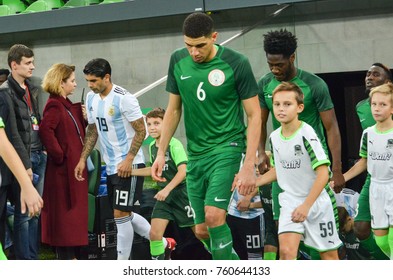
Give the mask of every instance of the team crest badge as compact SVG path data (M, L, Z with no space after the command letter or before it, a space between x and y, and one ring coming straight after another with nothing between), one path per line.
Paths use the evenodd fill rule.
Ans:
M211 71L208 76L209 83L214 86L219 86L223 84L225 80L225 75L223 71L218 69L215 69Z
M295 145L294 148L294 152L295 156L299 156L303 154L302 149L300 145Z
M389 139L387 140L387 144L386 148L390 149L393 148L393 139Z
M113 116L114 116L115 112L114 106L112 106L109 108L108 115Z

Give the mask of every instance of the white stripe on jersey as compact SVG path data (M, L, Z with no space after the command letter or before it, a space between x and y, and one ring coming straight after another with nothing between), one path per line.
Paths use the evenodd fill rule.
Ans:
M117 85L113 84L112 90L107 96L102 99L99 95L91 91L87 94L86 102L87 108L88 123L96 125L99 137L100 149L103 159L107 166L107 175L117 174L117 165L125 159L130 148L131 143L134 136L135 132L130 123L142 117L142 113L137 99L125 89ZM144 163L144 157L142 149L140 149L134 159L133 164Z

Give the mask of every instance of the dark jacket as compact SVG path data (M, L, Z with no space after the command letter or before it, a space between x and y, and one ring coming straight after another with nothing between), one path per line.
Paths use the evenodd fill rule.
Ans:
M79 161L83 146L75 125L67 110L72 114L78 126L82 140L85 136L85 123L83 117L80 103L73 104L70 100L59 96L51 95L47 101L43 114L40 130L40 136L48 154L43 193L44 207L41 214L42 232L42 242L54 246L80 246L88 244L88 185L87 180L81 181L76 180L74 174L74 170ZM82 176L87 179L87 172L86 168Z
M28 169L32 167L30 156L26 147L20 136L18 129L14 108L13 102L11 96L8 92L10 88L3 86L6 82L0 87L0 115L2 118L5 125L5 131L7 136L9 140L13 145L18 154L22 161L26 169ZM8 168L4 161L0 158L0 168L2 176L2 181L1 185L4 186L11 184L13 176L11 172Z
M26 150L30 161L31 143L32 124L28 105L25 99L25 91L11 75L9 75L6 81L1 85L0 90L0 94L5 93L9 94L13 103L15 113L17 128L22 141L23 141ZM30 92L31 96L31 101L34 114L40 123L40 117L37 98L38 96L38 88L34 87L27 79L25 82ZM22 159L23 163L25 161Z

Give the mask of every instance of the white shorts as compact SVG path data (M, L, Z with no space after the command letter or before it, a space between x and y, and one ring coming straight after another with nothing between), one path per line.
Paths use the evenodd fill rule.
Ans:
M372 229L386 229L393 226L393 182L388 183L384 182L385 183L376 182L372 180L370 186L370 193L369 197L370 201L371 225Z
M285 192L279 194L279 200L281 207L280 213L278 234L292 232L302 234L304 239L304 244L320 252L334 250L340 247L342 244L338 234L338 228L336 223L332 200L327 192L324 189L310 209L307 219L303 222L297 223L292 222L291 215L295 209L304 202L305 197L299 197L291 195L284 191Z

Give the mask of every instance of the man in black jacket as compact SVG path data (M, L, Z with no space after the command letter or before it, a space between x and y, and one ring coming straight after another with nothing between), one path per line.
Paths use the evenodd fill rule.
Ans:
M8 54L8 64L11 70L11 75L8 76L7 80L0 88L0 94L8 94L11 100L11 104L9 110L14 112L18 132L20 139L23 143L22 151L19 154L28 172L32 179L34 174L38 179L35 185L40 195L42 195L43 189L43 180L46 163L46 156L39 138L38 134L40 119L37 96L38 94L38 88L34 87L28 79L31 78L34 68L34 52L29 48L20 44L16 44L11 47ZM18 184L14 183L12 189L14 197L15 209L13 239L15 251L15 257L18 259L38 259L39 238L38 217L30 217L26 214L21 214L20 195L20 188ZM11 139L14 146L15 141Z

